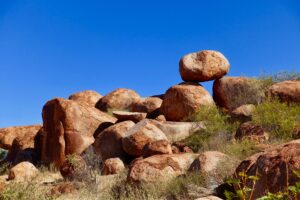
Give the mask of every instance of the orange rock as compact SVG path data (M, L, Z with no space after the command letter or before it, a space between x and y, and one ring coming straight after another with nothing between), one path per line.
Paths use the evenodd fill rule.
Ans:
M162 99L158 97L147 97L149 98L142 99L139 101L135 102L132 106L132 111L135 112L143 112L147 113L147 118L153 118L157 117L160 113L159 110L161 106L162 102Z
M38 170L32 163L28 162L22 162L13 167L9 170L9 174L8 178L9 180L24 181L29 181L36 177L38 173Z
M182 83L178 85L175 85L168 89L165 95L161 108L161 113L165 116L167 120L172 121L181 121L185 119L200 109L201 109L201 106L207 106L214 105L214 101L209 92L205 90L202 86L196 83Z
M99 101L102 96L98 93L94 91L90 90L87 90L73 94L69 96L69 99L77 102L84 105L88 106L95 107L97 102Z
M142 155L144 158L149 157L154 155L163 154L172 154L172 150L170 142L167 140L158 140L149 143L145 145L142 151Z
M269 88L267 92L269 97L278 98L283 101L287 102L291 102L300 103L300 81L282 81L284 82L277 83L273 85Z
M146 118L147 113L137 112L120 111L114 111L112 112L114 116L118 119L118 122L126 121L129 120L134 122L137 123L142 120Z
M116 119L103 112L102 112L95 108L83 105L71 100L66 100L61 98L57 98L47 102L43 109L43 120L44 132L42 146L42 161L45 163L54 163L58 168L64 160L66 155L72 154L76 154L80 155L84 150L94 142L94 138L93 136L97 129L104 123L109 122L114 123Z
M140 101L141 97L134 91L133 90L120 88L113 91L100 99L96 106L99 109L106 112L112 109L113 110L126 110L131 111L132 109L132 105L136 102Z
M214 80L222 77L228 73L230 65L228 61L224 56L224 55L219 52L210 50L203 50L205 51L201 51L193 53L188 54L182 57L179 64L180 68L180 74L183 80L185 81L198 82L202 82L212 80Z
M280 145L269 148L246 159L237 167L236 172L237 176L241 172L245 173L249 176L258 176L259 178L254 186L253 195L253 199L256 199L265 195L267 192L276 193L280 191L286 191L287 183L290 187L300 180L292 171L300 171L300 140L295 140L281 145ZM246 187L252 188L254 182L249 179L246 183ZM236 177L240 178L239 176Z
M121 159L117 158L111 158L106 160L105 159L104 165L102 171L102 175L107 175L120 174L123 170L124 172L125 168L124 164Z

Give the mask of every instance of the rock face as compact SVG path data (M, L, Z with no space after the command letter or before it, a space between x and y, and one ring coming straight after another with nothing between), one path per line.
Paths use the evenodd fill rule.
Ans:
M32 164L28 162L21 162L9 170L9 175L8 179L10 180L23 181L29 181L35 177L36 177L38 173L38 169Z
M184 83L177 85L173 86L167 90L161 108L161 113L165 116L167 120L172 121L180 121L186 119L189 115L194 113L199 110L203 106L207 106L214 105L213 99L209 93L203 87L196 83Z
M157 117L160 113L159 110L161 106L162 102L162 99L158 97L147 97L149 98L141 99L141 100L134 103L132 107L132 111L135 112L142 112L147 113L147 118L153 118Z
M172 150L170 142L166 140L158 140L149 143L145 145L142 151L142 155L144 158L149 157L154 155L165 154L172 154Z
M268 90L268 96L273 97L273 98L276 97L283 101L287 102L291 102L300 103L300 81L282 81L284 82L277 83L271 86Z
M140 101L141 97L134 91L129 89L125 89L121 88L113 91L100 99L96 106L99 109L106 112L110 110L127 110L131 111L132 109L132 105L136 102Z
M65 180L74 181L74 180L81 181L88 180L89 176L88 171L87 172L88 168L86 164L86 163L81 156L77 155L68 155L64 162L61 164L60 168L60 172L63 177Z
M300 171L300 140L294 140L294 141L270 148L260 153L258 153L246 159L240 164L236 170L236 175L240 172L244 172L248 175L259 176L259 180L255 183L253 194L253 199L256 199L266 194L267 192L276 193L280 191L285 191L287 184L293 185L299 180L293 172L294 171ZM249 180L246 184L247 187L252 188L253 182Z
M201 172L206 178L210 185L209 187L212 188L216 187L223 182L223 181L226 176L226 175L230 175L230 171L233 167L233 159L226 155L226 154L216 151L205 151L207 152L200 153L200 155L194 161L191 165L189 169L189 171L197 172Z
M237 130L235 136L235 138L239 140L243 139L247 139L252 141L261 142L265 141L269 139L269 134L260 126L256 125L251 122L247 122L242 124L241 124L239 128Z
M105 160L102 172L102 175L107 175L120 174L123 170L124 172L125 167L123 161L118 158L111 158L106 160Z
M242 105L247 104L257 104L262 101L265 95L261 87L261 82L255 79L242 77L223 77L223 78L215 80L213 86L213 97L215 101L218 105L227 109L231 111L237 108Z
M168 121L164 122L161 122L154 120L149 121L156 126L164 132L167 137L169 141L174 142L180 141L187 138L188 137L196 132L206 128L202 122L172 122Z
M125 137L122 140L122 145L125 152L134 157L138 157L142 155L142 150L145 145L150 142L152 142L158 140L167 140L167 138L163 132L158 128L154 125L152 124L150 120L146 119L138 123L130 129L126 133Z
M114 116L118 119L118 122L126 121L129 120L134 122L137 123L140 121L141 121L146 118L147 114L148 113L135 112L119 111L114 111L112 112Z
M155 182L167 180L186 173L192 163L199 155L195 154L183 153L185 154L171 154L157 155L149 157L145 159L138 159L134 161L130 167L128 176L128 180L132 182L139 183L144 182L148 183L151 182Z
M47 102L43 108L43 118L44 132L42 146L42 161L45 163L54 163L58 168L64 160L66 155L73 154L80 154L90 145L95 141L93 135L102 123L110 122L114 123L117 119L106 114L95 108L81 105L74 101L57 98Z
M69 95L69 99L77 102L84 105L88 106L95 107L97 102L99 101L102 96L98 93L94 91L90 90L87 90L73 94L70 97Z
M122 147L122 138L124 138L126 133L129 129L135 125L132 121L126 121L115 124L106 129L97 136L94 145L96 151L101 157L104 162L106 159L118 157L122 159L122 160L126 160L127 155L124 151Z
M5 128L1 128L0 131L0 148L6 149L9 150L12 146L13 142L17 137L19 141L22 141L22 146L31 146L31 145L33 142L34 141L29 139L32 139L36 135L41 128L41 126L39 125L33 125L29 126L17 126Z
M230 65L228 61L224 56L224 55L219 52L210 50L203 50L205 51L201 51L193 53L188 54L182 57L179 64L180 68L180 74L183 80L186 81L197 82L201 82L218 79L221 78L228 73Z
M253 113L255 110L255 106L252 104L248 104L240 106L232 111L231 114L232 117L245 121L250 121L252 118Z

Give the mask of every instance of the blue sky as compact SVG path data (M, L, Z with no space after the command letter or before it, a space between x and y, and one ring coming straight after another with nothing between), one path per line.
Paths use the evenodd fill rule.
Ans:
M178 70L178 62L181 56L190 52L206 49L220 50L230 61L231 67L229 75L257 76L263 73L271 73L282 70L300 71L300 0L191 0L159 0L143 1L139 0L117 1L88 0L84 1L74 0L0 0L0 127L41 123L41 110L46 101L55 97L67 97L74 92L89 89L96 90L103 95L119 87L132 88L143 96L163 93L172 85L181 82ZM211 82L203 85L211 92Z

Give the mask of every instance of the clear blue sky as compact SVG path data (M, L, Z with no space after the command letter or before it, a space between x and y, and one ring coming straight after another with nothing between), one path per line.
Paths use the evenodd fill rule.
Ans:
M181 56L187 53L205 49L219 50L227 57L231 64L230 75L256 76L264 72L270 73L282 70L300 71L300 0L153 0L149 1L133 0L124 1L94 0L0 0L0 90L1 94L0 107L0 127L41 123L41 113L42 107L47 100L56 97L67 97L74 92L89 89L105 94L119 87L132 88L143 96L164 93L171 85L181 82L178 70L178 62ZM211 92L211 82L203 85Z

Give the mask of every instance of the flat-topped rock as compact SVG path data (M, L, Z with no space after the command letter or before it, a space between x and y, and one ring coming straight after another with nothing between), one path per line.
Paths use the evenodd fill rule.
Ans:
M102 95L98 93L95 91L90 90L87 90L79 92L73 94L69 96L69 99L85 105L88 106L95 107L97 102L102 98Z
M137 123L140 121L141 121L146 118L147 114L148 113L136 112L120 111L114 111L112 112L114 116L118 119L118 122L120 122L129 120L134 122Z

